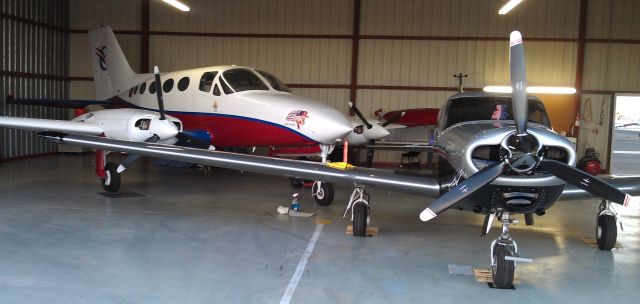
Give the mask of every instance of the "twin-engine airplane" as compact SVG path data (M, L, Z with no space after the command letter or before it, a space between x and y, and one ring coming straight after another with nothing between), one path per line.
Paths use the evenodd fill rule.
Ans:
M83 108L89 105L99 105L108 108L128 108L133 110L94 112L73 121L109 121L93 132L84 131L89 125L79 127L75 133L99 135L103 132L107 138L133 140L137 139L110 135L115 132L139 133L139 128L131 123L116 124L141 113L145 115L159 110L156 100L156 92L163 92L166 98L166 112L175 120L181 121L180 126L184 133L219 148L232 147L315 147L315 154L325 159L329 152L358 126L354 127L344 114L321 102L292 94L288 87L276 77L264 71L248 67L232 66L217 66L178 71L162 74L162 82L156 80L153 74L137 74L133 72L111 28L104 26L88 32L97 100L87 101L15 99L11 95L8 101L20 104L27 104ZM320 183L315 196L318 203L331 204L328 193L334 192L331 183ZM121 172L113 170L113 164L110 168L100 167L96 169L103 181L107 180L105 173L119 180ZM34 120L29 122L31 129L52 130L55 123L41 121L36 125ZM119 184L104 185L107 191L118 191ZM102 155L98 166L109 164ZM26 121L20 122L14 120L15 126L25 125ZM73 132L75 127L58 130Z
M227 168L353 185L354 189L347 206L351 210L355 236L364 236L370 217L369 189L376 188L415 194L423 197L436 198L419 216L425 222L452 208L469 211L486 215L482 235L486 234L495 218L502 224L502 233L490 246L493 280L495 287L506 288L512 286L515 264L531 260L518 256L518 246L509 233L509 227L516 222L512 215L524 214L527 224L533 224L533 213L542 216L559 199L584 199L596 197L604 198L597 216L597 242L601 250L609 250L615 245L617 234L617 218L611 202L627 206L630 202L629 194L640 195L640 177L618 178L599 178L575 169L576 153L570 141L551 130L546 111L540 100L533 96L527 96L525 90L527 86L524 53L521 34L513 31L510 37L510 66L513 90L512 95L496 95L484 93L463 93L452 96L439 112L437 136L434 146L429 146L443 156L451 170L443 170L435 177L411 176L387 170L360 168L342 164L325 164L239 154L150 143L135 142L71 133L40 133L43 138L56 142L99 149L209 165Z

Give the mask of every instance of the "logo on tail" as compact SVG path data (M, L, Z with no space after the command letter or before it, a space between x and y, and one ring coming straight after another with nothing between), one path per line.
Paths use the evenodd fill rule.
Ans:
M106 57L105 50L108 48L105 46L100 47L102 48L96 48L96 53L95 53L98 57L99 63L101 70L106 71L107 69L107 67L105 57Z

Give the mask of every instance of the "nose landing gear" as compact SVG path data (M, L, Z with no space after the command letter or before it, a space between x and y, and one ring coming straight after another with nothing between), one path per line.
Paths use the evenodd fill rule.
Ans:
M513 288L513 282L515 269L517 262L532 262L532 259L520 257L517 253L518 248L516 241L512 239L509 233L509 225L518 223L517 219L511 219L508 212L498 212L498 218L503 226L501 235L491 243L491 268L494 288L504 289Z

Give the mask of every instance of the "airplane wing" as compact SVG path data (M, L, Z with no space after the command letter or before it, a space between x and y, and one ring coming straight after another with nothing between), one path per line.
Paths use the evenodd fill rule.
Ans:
M132 142L85 135L43 132L39 135L50 141L72 145L111 151L116 151L165 159L208 165L218 167L261 173L307 179L318 180L329 182L411 193L432 198L438 197L446 185L442 184L438 179L420 176L401 175L389 170L384 170L354 167L346 169L335 168L319 163L232 153L141 142Z
M383 119L387 120L394 119L392 123L410 127L432 125L437 124L437 120L439 109L433 108L417 108L415 109L411 109L391 111L386 113L382 115ZM398 117L402 112L406 113L402 116Z
M102 127L96 124L92 124L83 122L66 121L45 119L23 118L15 117L0 117L0 127L11 128L34 131L46 131L69 132L92 135L99 135L103 133Z
M7 104L28 105L32 105L54 107L62 108L81 109L91 105L97 105L105 107L112 105L112 102L108 100L79 100L57 99L37 99L21 98L17 98L13 95L7 95L6 100Z
M605 177L599 176L598 177L609 183L620 190L630 195L635 196L640 195L640 176L609 176ZM596 198L593 194L589 193L584 190L579 188L572 185L567 184L559 200L578 200Z

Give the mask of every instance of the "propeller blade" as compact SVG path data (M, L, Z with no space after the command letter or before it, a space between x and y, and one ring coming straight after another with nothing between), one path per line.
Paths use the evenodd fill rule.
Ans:
M349 106L360 119L366 126L368 130L372 128L372 124L369 123L359 110L355 105L353 102L349 101L348 104Z
M386 121L380 126L385 127L401 118L402 117L406 115L406 112L400 112L402 113L398 113Z
M421 221L427 221L432 219L441 213L454 206L482 187L490 183L500 176L505 166L505 162L497 162L476 173L466 180L462 181L435 201L427 208L421 212L420 217Z
M201 149L210 149L211 147L210 143L207 142L199 138L195 137L183 132L179 132L176 136L177 137L179 141L176 145L191 147Z
M518 135L525 135L528 118L528 105L526 89L527 87L526 68L523 43L521 33L517 31L513 31L510 36L510 68L511 84L513 88L512 98L513 102L513 113Z
M544 169L555 176L572 185L604 199L626 206L630 203L631 196L599 178L591 175L576 168L555 160L547 159L543 159L540 164Z
M138 154L130 154L118 167L116 170L118 173L122 173L134 163L142 156ZM145 142L150 143L156 143L160 138L159 136L154 134L153 136L145 140Z
M154 66L155 86L156 86L157 98L160 116L160 120L166 120L165 113L163 99L163 95L159 69L158 66Z

